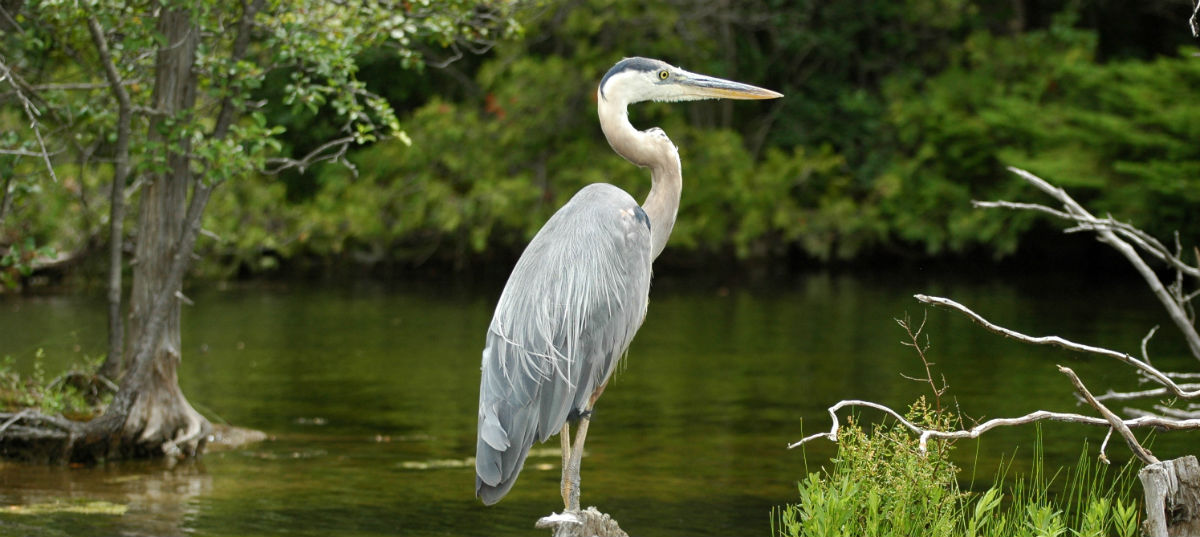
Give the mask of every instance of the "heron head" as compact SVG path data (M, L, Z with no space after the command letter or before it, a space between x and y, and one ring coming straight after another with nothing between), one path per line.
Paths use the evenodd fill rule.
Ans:
M659 60L639 57L622 59L607 72L599 86L600 99L628 104L646 101L661 101L668 102L710 99L770 99L782 97L781 93L749 85L690 72Z

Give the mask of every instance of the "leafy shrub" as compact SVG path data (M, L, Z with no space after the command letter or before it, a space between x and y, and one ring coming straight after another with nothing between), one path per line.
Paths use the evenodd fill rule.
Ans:
M1130 463L1110 477L1107 466L1095 463L1085 447L1074 470L1045 476L1040 448L1035 451L1031 474L1006 483L1007 466L999 472L991 488L979 494L960 489L957 479L958 468L948 459L953 443L930 439L927 454L920 454L917 438L901 425L875 425L869 434L852 421L840 430L838 450L831 469L811 473L798 483L800 502L775 508L771 514L772 535L780 537L886 536L956 536L1031 537L1137 535L1139 507L1132 493L1135 470ZM952 414L933 411L922 398L912 405L906 418L921 426L939 428L956 425ZM1061 493L1052 493L1060 473L1064 475Z

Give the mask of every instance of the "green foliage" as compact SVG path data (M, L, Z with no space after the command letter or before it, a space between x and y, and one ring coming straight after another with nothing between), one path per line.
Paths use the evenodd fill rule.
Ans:
M240 6L192 0L204 38L197 63L199 112L191 117L167 118L170 144L189 139L197 170L208 182L233 178L214 199L203 224L222 240L200 242L210 272L268 271L291 259L418 263L434 258L460 265L517 252L555 209L588 182L609 182L643 198L648 175L612 154L595 123L596 81L623 55L657 56L691 69L781 90L787 97L776 101L637 105L630 112L636 127L662 126L681 148L686 193L669 252L768 260L798 253L820 260L846 260L880 252L907 251L933 256L980 251L1011 255L1032 231L1035 214L974 209L971 199L1021 199L1031 195L1004 167L1019 165L1070 189L1080 201L1166 238L1178 228L1187 248L1200 233L1200 150L1195 146L1200 110L1189 97L1200 76L1189 49L1170 54L1170 45L1105 58L1101 33L1074 3L1014 14L1010 5L964 0L840 2L749 0L715 10L702 3L611 0L534 4L468 1L406 2L403 13L381 4L265 1L247 57L230 58ZM151 103L155 19L131 6L39 1L22 5L29 32L0 34L8 61L18 73L41 73L42 81L85 80L97 89L39 92L44 129L70 130L72 139L55 161L61 181L41 180L39 158L0 154L0 179L13 176L11 216L0 221L0 249L33 236L35 243L70 253L102 236L116 109L98 71L83 19L94 14L113 40L116 62L136 104ZM3 107L0 149L37 151L23 110ZM133 140L134 177L162 168L165 147L140 135ZM209 136L224 101L239 111L227 136ZM494 44L491 54L465 57L445 71L422 66ZM303 158L333 138L362 145L343 154L335 146L311 159ZM356 171L314 163L323 158L355 165ZM133 130L146 134L151 118L139 113Z
M956 479L957 469L949 459L953 444L930 440L928 454L920 454L917 439L904 427L876 425L869 434L851 422L839 432L839 448L831 469L808 474L799 484L800 502L772 510L772 535L798 537L871 535L876 537L922 535L1012 537L1100 536L1117 535L1123 537L1136 536L1139 509L1133 489L1136 473L1132 461L1110 475L1109 468L1089 456L1086 444L1074 470L1046 478L1040 447L1035 451L1030 475L1008 480L1006 468L997 475L994 484L981 494L961 490ZM928 408L921 398L911 408L907 417L918 424L948 426L955 421Z
M1185 238L1200 236L1200 220L1195 209L1200 202L1200 150L1191 142L1200 123L1200 107L1190 97L1190 87L1200 81L1200 68L1186 51L1150 62L1127 60L1099 64L1094 60L1095 33L1072 29L1070 18L1062 18L1050 29L1009 37L977 32L965 41L952 65L936 77L921 81L898 81L887 89L892 96L889 119L894 128L899 155L889 170L876 181L886 226L901 240L923 244L927 252L958 251L977 243L1002 254L1013 252L1035 215L973 210L970 199L1011 199L1024 197L1004 166L1018 166L1050 179L1101 213L1108 211L1162 238L1179 229Z
M196 179L212 185L286 167L305 168L316 162L340 158L346 148L390 138L409 143L392 105L358 78L358 59L367 51L387 50L404 68L420 70L428 57L461 54L461 48L486 47L521 30L514 16L517 3L470 0L346 3L317 0L234 2L183 0L157 5L41 0L20 3L0 24L3 75L0 80L14 90L0 99L12 98L20 106L0 108L0 182L5 191L0 206L0 253L17 260L28 237L65 252L94 245L107 227L103 225L108 189L96 187L110 177L117 132L118 102L104 75L103 49L108 53L133 107L130 148L131 183L167 171L167 155L183 152ZM196 103L169 117L156 110L154 84L164 80L156 56L164 45L158 22L168 12L183 13L198 39L194 62L187 71L196 78L172 81L194 91ZM291 118L321 116L337 123L325 151L294 158L285 153L284 133ZM259 98L270 75L287 81L270 94L272 107L264 107ZM101 48L87 28L94 22L105 45ZM73 168L80 177L62 181ZM42 159L42 145L51 156Z
M927 453L922 454L916 441L902 425L886 426L876 425L869 434L852 421L839 431L839 448L831 471L810 473L799 485L800 502L777 509L773 516L779 535L789 536L914 535L944 536L961 535L960 511L967 495L959 490L956 478L957 469L948 457L953 444L935 439L929 441ZM955 420L949 412L940 415L928 407L923 397L910 407L907 418L920 425L942 428L953 424Z
M90 418L106 405L112 394L108 393L101 396L94 388L95 372L103 361L102 357L94 359L85 358L84 362L72 368L67 372L50 380L46 377L44 352L39 348L33 356L32 373L26 377L17 372L14 358L6 355L0 362L0 410L14 412L27 408L33 408L50 415L65 415L75 418Z
M0 257L0 288L17 288L21 277L29 276L33 269L33 261L39 258L47 258L54 255L53 248L46 246L37 247L33 238L27 236L23 241L12 244Z

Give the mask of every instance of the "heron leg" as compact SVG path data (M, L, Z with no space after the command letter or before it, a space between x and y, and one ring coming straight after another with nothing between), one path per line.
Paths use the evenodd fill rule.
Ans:
M569 462L572 454L569 422L565 422L560 434L562 457L562 475L560 491L564 504L564 510L568 509L570 504L569 500L570 494L570 483L568 471Z
M569 495L568 510L578 511L580 507L580 468L588 426L590 422L590 411L581 415L569 462L564 468L564 474L569 473Z

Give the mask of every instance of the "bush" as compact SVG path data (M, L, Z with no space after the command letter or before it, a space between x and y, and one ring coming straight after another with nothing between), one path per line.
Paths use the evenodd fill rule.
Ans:
M925 454L919 452L918 439L901 425L875 425L869 434L852 421L840 430L838 451L831 468L809 474L799 484L800 502L779 507L771 511L771 535L782 537L883 536L964 536L1028 537L1136 535L1140 510L1133 492L1134 470L1127 464L1110 477L1108 467L1093 462L1085 446L1075 469L1044 476L1041 449L1036 449L1031 473L1006 485L1007 465L999 472L991 488L981 493L961 490L956 477L958 469L949 459L954 443L930 439ZM957 428L957 420L951 413L934 411L923 398L912 404L906 418L921 426L940 429ZM1059 475L1063 475L1061 492L1053 493Z

